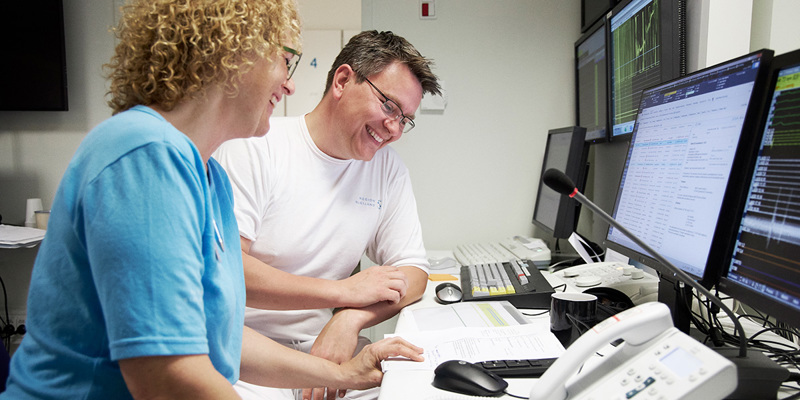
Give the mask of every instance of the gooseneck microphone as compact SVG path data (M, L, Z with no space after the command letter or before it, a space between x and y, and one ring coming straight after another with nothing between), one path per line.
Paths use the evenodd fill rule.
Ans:
M602 219L621 232L668 269L683 282L700 292L727 314L733 323L740 339L739 348L739 357L743 358L747 357L747 342L744 330L739 320L730 308L725 305L720 299L690 277L683 271L678 268L624 227L578 191L571 179L559 170L553 168L547 170L543 175L543 180L546 185L555 191L574 199L591 210Z

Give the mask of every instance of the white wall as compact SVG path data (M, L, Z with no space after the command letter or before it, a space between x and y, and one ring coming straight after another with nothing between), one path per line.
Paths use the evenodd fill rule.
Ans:
M800 2L793 0L759 0L753 2L753 32L751 38L751 49L768 48L774 49L776 55L791 51L800 48L800 26L795 19L800 12Z
M303 29L318 30L361 30L361 0L297 0L298 4L298 9L301 16Z
M688 31L694 34L688 44L687 71L692 72L750 52L751 23L753 12L753 0L689 0L687 5L688 11Z
M437 0L435 20L421 20L418 14L419 0L362 0L363 29L390 30L408 39L424 55L435 60L434 72L444 81L449 103L443 113L418 113L416 128L393 145L400 153L410 170L421 218L426 246L431 249L450 249L460 243L489 240L511 235L532 233L533 203L548 129L574 125L573 45L580 33L580 1L558 2L507 0L495 1L473 0Z

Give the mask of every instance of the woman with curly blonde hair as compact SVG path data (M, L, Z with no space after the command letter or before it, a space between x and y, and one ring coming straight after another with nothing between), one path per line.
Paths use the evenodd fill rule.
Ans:
M12 359L10 377L2 399L122 399L126 398L213 399L239 398L231 385L239 379L264 386L293 388L328 387L363 389L380 384L379 360L395 355L418 360L421 349L399 340L382 341L364 349L357 357L341 365L284 347L244 327L245 290L238 231L233 213L231 187L226 173L210 155L225 140L266 134L274 105L295 90L291 75L299 57L299 24L294 0L136 0L126 6L117 33L120 40L110 64L110 104L114 115L87 134L68 167L54 199L47 233L37 256L30 285L26 336Z

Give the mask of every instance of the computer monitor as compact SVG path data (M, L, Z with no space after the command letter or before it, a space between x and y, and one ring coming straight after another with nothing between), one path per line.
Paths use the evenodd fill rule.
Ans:
M610 95L609 112L610 140L629 138L633 130L641 91L648 87L677 78L685 74L686 54L685 34L686 24L685 0L627 0L619 3L609 14L607 22Z
M800 50L776 56L772 64L766 105L750 164L744 182L740 207L732 217L736 222L736 228L731 239L719 287L722 292L746 304L769 314L795 327L800 327L800 227L800 138L797 127L800 122L797 109L800 104Z
M603 18L581 37L575 44L576 82L576 124L586 128L586 140L591 143L606 142L608 133L607 114L607 73L605 19Z
M645 90L642 95L612 214L615 219L669 261L692 277L708 285L707 270L712 271L721 262L724 246L711 246L731 234L732 222L720 216L728 215L737 206L725 196L736 170L733 164L744 156L758 119L752 108L758 108L764 93L767 70L772 54L770 50L762 50L713 66L683 77ZM610 226L605 242L608 247L659 271L662 281L659 298L669 305L671 300L681 301L680 296L670 300L669 282L676 283L669 270L618 230ZM688 320L676 319L678 327L688 329Z
M598 20L603 18L608 11L610 11L617 2L617 0L581 0L581 32L585 32L591 28Z
M63 5L61 0L47 0L43 1L21 1L3 2L3 19L0 25L0 37L5 37L3 49L3 59L7 61L0 63L0 111L68 111L67 70Z
M582 191L586 178L588 151L589 144L585 140L586 129L582 127L565 127L567 128L552 129L548 133L542 169L542 173L551 168L556 168L564 172L574 182L578 182L578 187ZM571 199L556 192L544 184L540 176L532 223L557 238L568 238L576 229L579 213L579 205Z

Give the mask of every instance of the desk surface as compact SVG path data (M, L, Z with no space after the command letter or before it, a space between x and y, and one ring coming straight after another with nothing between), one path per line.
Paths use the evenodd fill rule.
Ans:
M415 370L417 371L390 371L385 374L381 388L379 400L430 400L481 399L486 400L488 397L478 397L459 394L438 389L431 385L434 375L433 371ZM509 384L507 392L527 398L536 379L505 379ZM514 397L503 395L494 399L514 399Z
M431 385L434 375L433 371L425 370L404 371L392 370L385 373L381 387L379 400L401 400L416 399L423 400L427 399L436 400L465 399L486 399L486 397L467 396L438 389ZM435 299L435 288L440 282L429 281L421 300L407 307L407 309L415 309L439 306ZM527 398L536 379L507 379L509 386L507 392ZM413 331L411 324L401 314L394 332L399 333ZM542 314L540 309L535 311L538 316L528 317L531 323L549 324L549 317L547 313ZM545 272L546 277L552 286L560 285L561 281L556 277ZM429 257L442 257L447 256L449 252L430 252ZM457 270L433 271L431 273L455 273ZM496 399L515 399L510 396L504 395ZM453 282L459 284L458 280Z
M438 389L431 385L434 375L433 371L425 370L404 371L400 370L392 370L385 373L380 391L379 400L397 400L418 399L422 400L479 399L486 399L486 397L479 397L467 396ZM508 392L517 395L527 397L537 379L506 379L509 384ZM434 307L439 305L435 300L434 288L441 282L428 281L428 284L421 300L407 307L412 310L417 308ZM395 329L395 333L411 332L415 329L401 314ZM545 272L543 276L555 287L563 283L557 276ZM536 317L529 317L532 323L544 323L549 324L549 316L545 313ZM784 398L796 393L796 390L788 389L782 389L779 393L779 398ZM428 257L443 257L453 253L441 252L430 252ZM513 399L514 397L504 395L496 399ZM450 274L456 271L443 271ZM536 310L536 314L540 314L541 310ZM754 330L759 327L749 327ZM437 273L441 271L431 271Z

